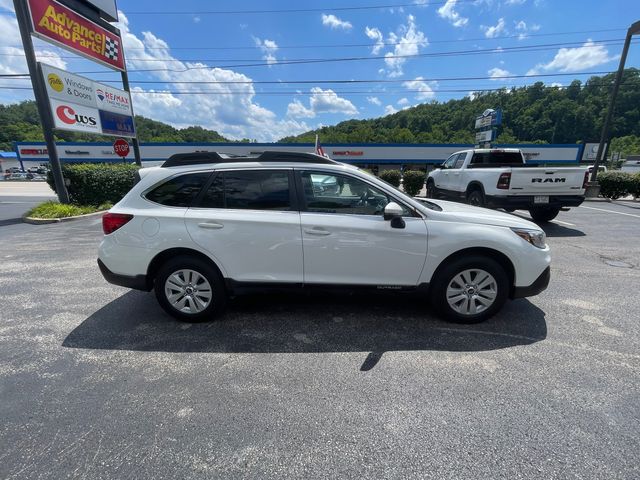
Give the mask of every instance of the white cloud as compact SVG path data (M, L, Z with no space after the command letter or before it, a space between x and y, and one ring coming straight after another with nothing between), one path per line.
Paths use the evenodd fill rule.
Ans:
M462 17L455 9L457 0L447 0L443 6L438 9L438 15L442 18L450 21L454 27L462 27L468 24L468 18Z
M409 105L410 102L409 102L408 98L404 97L397 101L397 104L401 106L405 106Z
M371 28L367 26L365 29L365 33L368 38L375 41L375 44L372 49L372 55L376 55L380 53L380 51L384 48L383 35L381 31L377 28Z
M0 65L0 74L10 74L25 73L28 71L23 48L14 46L16 43L20 43L20 34L17 22L15 17L6 14L0 16L0 45L0 58L2 58ZM67 68L67 62L63 59L54 47L43 42L36 41L35 52L38 60L56 67L63 69ZM0 6L9 11L13 11L12 2L4 1ZM39 43L44 46L37 45Z
M491 80L496 81L506 81L510 79L500 78L503 77L514 75L512 73L505 69L497 68L499 67L494 67L487 72L491 79Z
M278 61L275 54L279 47L275 41L266 39L262 40L258 38L254 37L254 42L260 49L263 53L263 58L270 66Z
M427 7L429 3L429 0L415 0L413 1L414 5L416 5L422 7Z
M520 5L526 2L526 0L506 0L505 3L507 5Z
M519 32L518 39L521 40L527 37L529 32L535 32L540 30L541 26L537 24L528 25L524 20L517 21L519 22L514 22L516 31Z
M505 33L506 24L505 23L504 18L500 18L495 26L488 26L490 27L480 26L484 31L486 38L494 38L504 33Z
M403 86L409 90L414 91L416 100L424 101L435 97L435 93L431 85L425 81L424 81L423 77L419 76L414 79L415 80L403 82ZM435 85L435 82L431 82L431 83Z
M597 45L590 39L582 45L584 46L573 48L563 48L559 49L553 60L545 64L539 64L528 72L529 75L533 75L543 71L575 72L590 68L610 62L616 59L616 56L609 56L608 50L602 45Z
M372 104L377 106L381 106L382 102L381 101L378 97L367 97L367 101Z
M299 118L311 118L315 117L315 112L311 109L304 106L300 100L295 99L288 105L286 114L288 117Z
M332 29L336 29L349 30L352 28L352 24L348 21L345 21L332 14L327 15L322 13L322 24Z
M328 113L337 113L349 116L357 115L359 112L353 103L347 99L340 97L331 89L324 90L319 87L313 87L310 92L309 107L306 107L300 100L295 99L288 105L287 112L287 116L293 118L314 118L317 114Z
M201 17L197 16L194 16L193 18L193 22L196 23L200 23L201 21Z
M312 95L310 99L310 108L316 113L341 113L347 115L355 115L358 113L358 109L354 106L352 102L344 98L340 97L331 89L324 90L318 86L311 89Z
M251 78L241 73L221 68L211 68L199 62L181 62L171 55L169 45L151 32L143 32L140 37L130 31L128 20L121 11L119 26L122 32L125 49L136 52L127 61L129 69L151 68L161 70L147 73L151 78L166 83L157 91L190 91L192 95L153 94L137 88L133 95L135 113L179 127L198 125L215 130L229 138L250 138L262 141L272 141L288 135L294 135L310 129L306 123L290 119L279 120L275 113L263 107L255 101L255 90ZM244 82L233 84L217 83L187 84L178 82ZM274 42L261 42L267 48L278 47Z
M422 31L418 30L414 16L410 15L407 18L407 24L399 27L398 35L392 31L389 35L389 42L395 44L393 52L387 52L385 55L385 63L388 69L388 75L391 77L400 77L403 73L403 66L408 60L407 56L419 54L420 47L426 47L429 41Z
M396 113L400 110L396 109L393 105L386 105L385 108L384 112L384 116L385 116Z

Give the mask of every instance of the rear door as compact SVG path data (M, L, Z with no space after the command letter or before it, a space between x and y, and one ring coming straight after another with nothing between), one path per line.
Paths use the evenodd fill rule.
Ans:
M537 168L512 168L511 189L513 194L518 195L540 195L544 196L555 195L579 195L583 193L583 185L586 168L580 168L563 167L551 168Z
M392 198L377 187L349 174L311 170L297 170L296 174L301 198L301 221L304 256L304 279L307 284L402 286L416 286L426 258L427 248L427 229L423 218L414 216L405 206L405 228L391 228L391 222L383 219L384 208ZM337 185L336 189L326 189L325 185Z
M230 279L244 282L299 283L303 281L302 242L300 226L300 215L297 211L292 169L247 169L243 170L225 170L217 172L196 202L196 206L189 209L184 217L189 234L193 240L219 262Z

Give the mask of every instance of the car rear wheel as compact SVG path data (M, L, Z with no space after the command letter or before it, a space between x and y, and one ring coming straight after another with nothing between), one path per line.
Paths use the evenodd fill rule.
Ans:
M155 279L155 293L158 301L164 310L178 320L190 322L199 322L208 320L221 313L225 309L227 296L223 281L218 271L207 262L195 257L180 256L166 262L159 270Z
M491 258L479 256L474 256L453 261L438 273L431 290L431 302L442 317L452 322L469 324L481 322L491 317L501 309L508 296L509 282L508 275L500 264Z
M468 203L473 206L482 207L484 207L485 204L483 192L478 189L475 189L468 193L467 198Z
M530 208L529 212L533 220L537 222L548 222L552 220L559 214L560 210L559 208L540 207L536 208Z

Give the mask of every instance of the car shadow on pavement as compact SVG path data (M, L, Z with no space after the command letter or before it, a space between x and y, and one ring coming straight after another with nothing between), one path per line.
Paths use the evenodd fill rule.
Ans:
M130 291L93 313L66 337L62 346L70 348L173 352L268 353L371 352L361 369L371 369L385 351L428 350L466 352L493 350L536 343L546 338L547 330L544 312L526 299L507 302L504 309L494 318L478 325L459 325L446 323L434 317L425 301L413 296L400 294L350 295L335 294L325 295L289 294L244 296L233 299L223 317L207 323L192 324L177 322L161 310L152 293Z
M543 230L547 236L551 238L556 237L581 237L586 235L583 231L572 228L567 227L556 223L540 223L539 225Z

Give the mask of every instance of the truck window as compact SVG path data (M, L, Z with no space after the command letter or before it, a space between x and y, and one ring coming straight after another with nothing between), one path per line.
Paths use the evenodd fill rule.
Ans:
M466 158L466 153L463 153L459 154L456 160L453 168L455 169L459 169L462 168L463 165Z
M502 166L522 166L524 163L522 156L520 152L496 151L490 151L488 152L478 152L473 155L470 165L476 168Z

